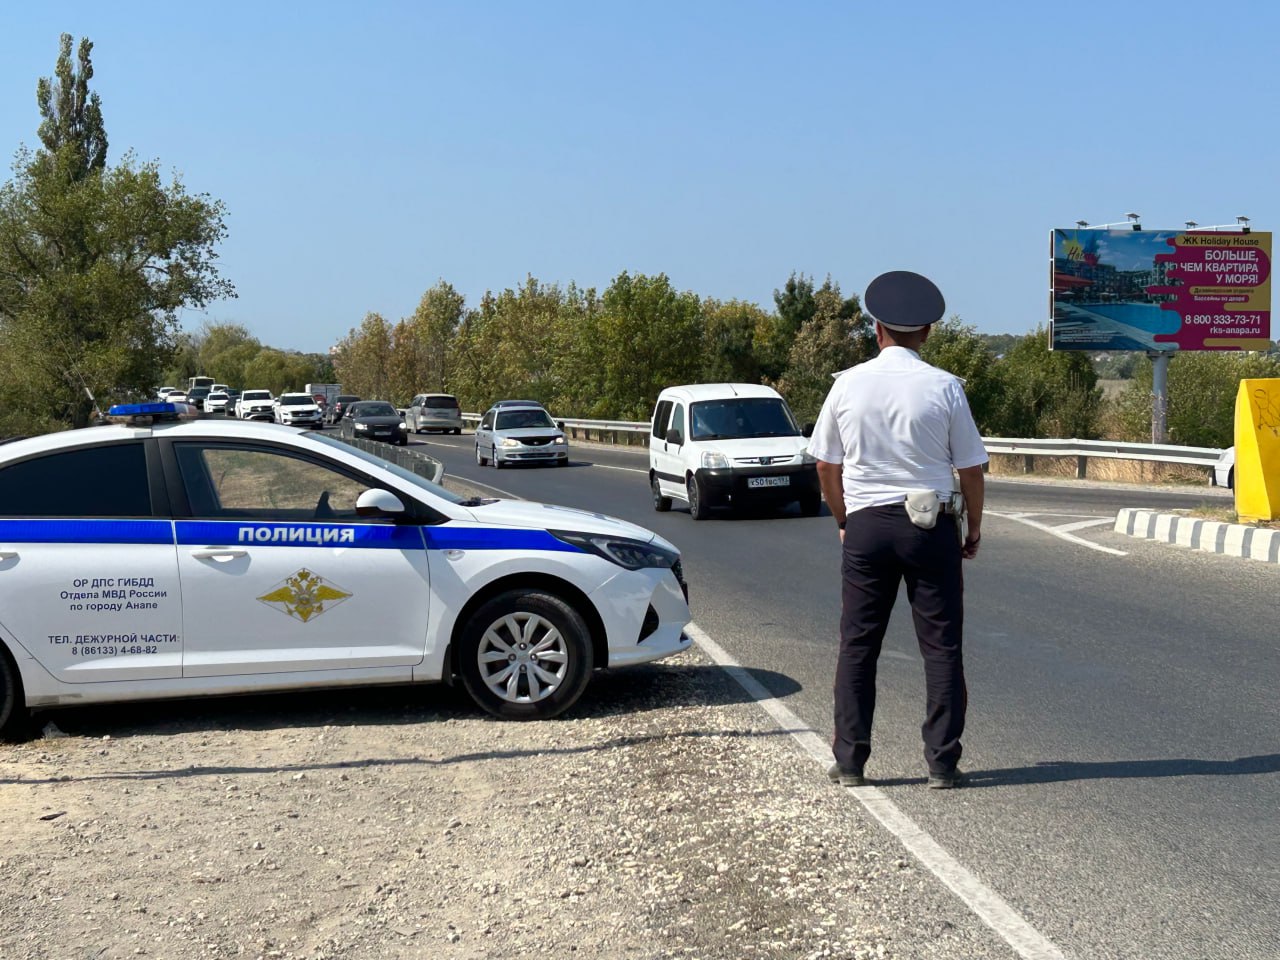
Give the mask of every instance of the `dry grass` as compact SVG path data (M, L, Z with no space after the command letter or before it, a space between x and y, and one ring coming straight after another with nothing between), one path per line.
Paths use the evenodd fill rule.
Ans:
M1213 468L1108 458L1093 456L1086 460L1086 479L1110 482L1190 485L1208 485ZM1030 458L1014 454L991 454L990 472L995 475L1028 475L1061 478L1077 478L1077 457L1062 457L1035 456ZM1031 467L1030 472L1025 468L1028 461Z

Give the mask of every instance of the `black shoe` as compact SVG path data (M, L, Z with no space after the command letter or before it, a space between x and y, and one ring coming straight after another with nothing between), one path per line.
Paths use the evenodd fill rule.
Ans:
M930 772L928 779L928 788L933 789L953 789L962 786L965 780L964 774L957 768L948 772L938 773Z
M829 780L846 787L859 787L868 785L869 781L864 777L862 767L850 770L843 769L837 764L832 764L827 772Z

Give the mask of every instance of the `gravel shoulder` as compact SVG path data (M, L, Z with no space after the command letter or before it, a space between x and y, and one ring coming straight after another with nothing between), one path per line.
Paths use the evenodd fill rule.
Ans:
M65 710L40 716L67 735L0 747L0 884L7 906L0 918L0 955L11 960L82 958L509 958L544 955L597 958L1012 957L1012 953L868 817L850 793L833 786L726 674L694 650L660 664L599 674L569 717L542 723L507 723L486 717L448 687L369 689Z

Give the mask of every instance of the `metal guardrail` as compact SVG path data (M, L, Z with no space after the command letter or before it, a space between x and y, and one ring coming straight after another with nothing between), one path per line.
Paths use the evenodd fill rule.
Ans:
M339 436L335 434L333 438L396 464L417 474L435 483L440 483L444 474L444 465L442 461L407 447L402 447L375 440Z
M1224 451L1219 449L1158 444L1067 439L982 438L989 454L1024 456L1029 473L1033 457L1077 457L1077 477L1084 478L1087 461L1091 458L1120 459L1212 468ZM561 419L557 421L569 435L615 443L623 436L628 441L648 434L651 426L649 422ZM482 415L477 413L462 413L464 423L478 423Z

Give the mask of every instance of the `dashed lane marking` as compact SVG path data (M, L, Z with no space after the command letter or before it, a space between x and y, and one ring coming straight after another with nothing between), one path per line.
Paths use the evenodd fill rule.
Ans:
M1066 960L1066 954L1034 928L1005 901L952 856L875 786L850 789L860 803L932 873L955 894L984 922L1008 943L1023 960ZM713 639L691 622L685 629L696 643L742 687L824 770L832 761L830 746L775 697Z

